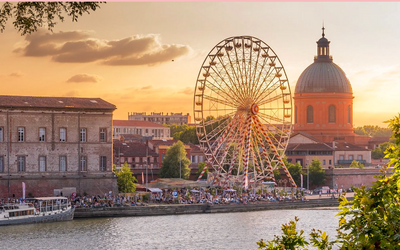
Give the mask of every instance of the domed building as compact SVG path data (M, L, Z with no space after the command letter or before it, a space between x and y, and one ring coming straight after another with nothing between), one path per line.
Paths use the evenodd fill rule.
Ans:
M314 57L314 62L303 71L297 82L294 94L294 132L302 131L311 135L325 142L340 141L347 141L351 143L355 143L353 125L353 94L351 85L344 72L333 60L329 53L329 46L330 42L325 36L323 27L322 37L317 42L317 56Z
M294 120L293 133L291 137L286 151L286 155L289 162L299 162L303 167L311 163L313 159L318 158L321 162L322 168L330 168L334 166L349 166L355 160L363 164L371 164L371 152L368 148L369 136L361 136L354 133L353 125L353 101L354 97L351 84L344 72L338 65L334 63L332 57L329 52L330 41L325 37L324 28L322 28L322 36L317 42L317 56L314 57L314 62L305 69L300 76L295 87L294 98Z

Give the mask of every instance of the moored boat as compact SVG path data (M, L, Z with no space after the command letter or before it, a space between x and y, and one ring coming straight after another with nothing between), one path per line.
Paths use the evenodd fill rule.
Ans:
M61 221L65 221L72 220L74 215L74 209L71 205L67 198L63 197L39 197L37 198L30 198L26 200L26 203L4 204L0 204L0 226L7 225L25 224L34 223L50 222Z

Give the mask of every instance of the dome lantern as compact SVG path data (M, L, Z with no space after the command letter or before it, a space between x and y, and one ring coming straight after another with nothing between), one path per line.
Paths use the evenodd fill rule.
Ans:
M329 54L329 45L330 41L328 41L325 37L324 29L325 30L324 26L323 25L322 30L322 38L320 38L317 42L317 55L314 60L315 61L322 62L326 61L328 62L332 61L332 57Z

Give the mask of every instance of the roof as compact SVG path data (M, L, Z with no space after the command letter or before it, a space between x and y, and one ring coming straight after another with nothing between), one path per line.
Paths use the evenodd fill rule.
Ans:
M157 157L158 155L155 151L150 148L149 149L145 143L137 142L125 142L123 143L119 141L114 141L113 147L115 155L116 154L121 153L119 154L123 157L144 157L148 156Z
M113 120L113 126L130 127L150 127L165 128L167 128L159 124L147 121L128 120L127 120Z
M156 146L160 145L171 146L177 142L179 141L177 140L153 140L149 141L154 145Z
M10 109L14 108L33 109L64 109L73 110L77 109L102 110L107 110L112 111L116 109L116 106L99 98L88 98L66 97L45 97L23 96L14 96L0 95L0 108L6 108Z
M335 151L370 151L369 149L344 142L334 142L335 147Z
M330 61L324 62L316 61L309 66L303 71L298 80L295 89L295 93L352 93L352 89L351 85L344 72L339 66L334 63Z
M288 144L286 151L305 151L309 150L314 151L333 151L333 148L323 143L304 143L302 144Z

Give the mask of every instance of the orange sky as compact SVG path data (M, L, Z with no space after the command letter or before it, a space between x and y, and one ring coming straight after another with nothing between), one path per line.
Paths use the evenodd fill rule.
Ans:
M311 64L316 53L316 42L321 36L321 27L324 20L326 37L331 41L330 49L334 62L344 70L352 85L354 94L354 126L373 125L387 126L381 122L392 118L399 113L400 99L396 96L400 91L398 81L400 74L400 32L398 28L400 21L400 3L381 3L305 2L301 3L255 2L246 3L228 2L148 2L104 3L99 10L83 17L75 24L67 20L55 27L53 34L44 29L32 35L20 36L9 23L0 37L0 77L3 95L67 96L86 97L99 97L116 105L115 119L127 119L128 112L180 112L192 114L194 88L199 70L207 53L220 41L230 36L249 35L259 38L273 48L285 67L293 93L295 84L302 71Z

